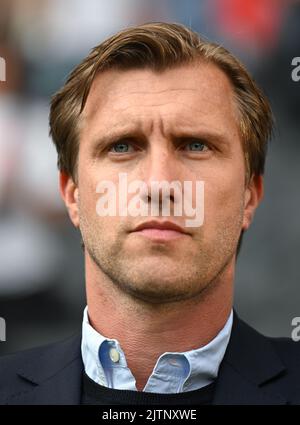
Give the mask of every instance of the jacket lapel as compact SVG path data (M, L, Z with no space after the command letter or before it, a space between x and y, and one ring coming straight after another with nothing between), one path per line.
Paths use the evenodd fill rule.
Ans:
M21 370L17 371L19 376L28 383L28 390L22 391L21 393L13 394L7 400L6 404L53 404L57 405L62 404L80 404L81 390L81 384L83 367L80 347L81 339L81 335L77 335L61 343L54 345L43 351L43 354L33 361L23 365Z
M220 367L213 404L227 404L260 405L264 404L271 405L286 404L287 400L278 391L277 386L273 384L280 375L284 373L285 367L276 353L269 339L260 334L246 324L234 313L234 318L231 336L225 355Z

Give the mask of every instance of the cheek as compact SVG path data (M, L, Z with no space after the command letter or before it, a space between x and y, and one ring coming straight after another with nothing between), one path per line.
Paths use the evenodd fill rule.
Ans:
M88 213L91 219L96 213L96 206L99 195L96 191L98 183L105 178L98 168L85 154L83 147L79 152L78 169L78 185L80 201L80 207L82 212L87 214Z
M98 193L96 189L99 182L106 180L114 181L113 177L107 177L108 174L99 176L99 173L91 174L85 174L80 181L79 188L79 214L81 230L91 232L100 239L112 238L119 226L120 217L116 216L106 215L103 212L102 216L97 210L97 206L104 193Z
M79 191L80 207L81 211L85 212L92 216L97 213L96 212L96 205L97 199L96 186L95 186L88 181L81 181L79 187Z
M207 181L205 188L205 202L204 206L205 218L205 222L213 225L219 223L235 223L239 225L243 212L243 198L244 188L243 181L244 177L243 173L236 173L234 174L223 174L218 178L213 179L213 181Z
M78 168L78 182L79 204L79 214L81 223L81 227L90 223L93 223L93 225L99 224L97 222L99 218L97 214L96 206L99 195L96 191L97 183L97 179L90 171L90 166L82 166L85 164L80 164ZM85 171L89 169L89 172Z

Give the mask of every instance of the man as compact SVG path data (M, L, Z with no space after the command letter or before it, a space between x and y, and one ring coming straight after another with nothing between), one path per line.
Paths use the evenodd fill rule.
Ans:
M232 310L235 263L243 232L248 229L263 195L263 175L267 143L272 127L271 111L267 101L240 62L222 47L203 40L189 29L177 24L151 23L128 29L113 36L95 48L71 74L66 84L52 99L50 118L51 134L57 149L60 174L60 190L72 222L81 232L84 247L87 302L81 335L60 343L3 358L0 363L1 383L0 401L5 404L296 404L300 401L299 367L300 363L300 348L290 340L264 337L241 321ZM187 221L189 211L202 211L196 226ZM132 185L124 205L122 198L124 191L120 177ZM160 188L154 193L153 186L161 182L169 183L169 193ZM177 209L184 191L190 208ZM132 204L133 186L138 188L137 202ZM170 207L169 217L161 212L167 203ZM160 214L152 214L156 206Z

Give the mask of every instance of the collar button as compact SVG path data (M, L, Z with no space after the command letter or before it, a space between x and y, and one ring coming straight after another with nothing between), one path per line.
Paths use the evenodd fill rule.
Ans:
M109 353L110 359L115 363L119 362L120 359L120 355L117 349L113 348L110 348Z

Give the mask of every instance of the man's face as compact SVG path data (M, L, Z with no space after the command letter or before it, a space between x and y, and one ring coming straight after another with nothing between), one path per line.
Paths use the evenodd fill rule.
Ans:
M108 71L98 76L92 86L82 117L77 175L76 201L72 217L74 224L79 225L86 251L99 270L123 291L148 302L159 303L192 298L199 294L228 267L233 264L237 245L241 230L249 227L252 212L255 208L255 187L251 189L245 187L245 164L243 150L238 128L238 115L232 87L225 74L212 64L199 64L194 66L184 66L158 73L148 70ZM149 188L152 181L179 181L184 188L184 181L193 181L194 196L196 181L204 181L204 222L202 226L185 228L188 234L181 234L157 240L151 232L133 232L137 225L153 219L157 221L171 221L184 228L186 217L98 216L96 209L99 193L95 193L99 181L108 180L118 185L119 173L126 173L128 183L135 180L142 180Z

